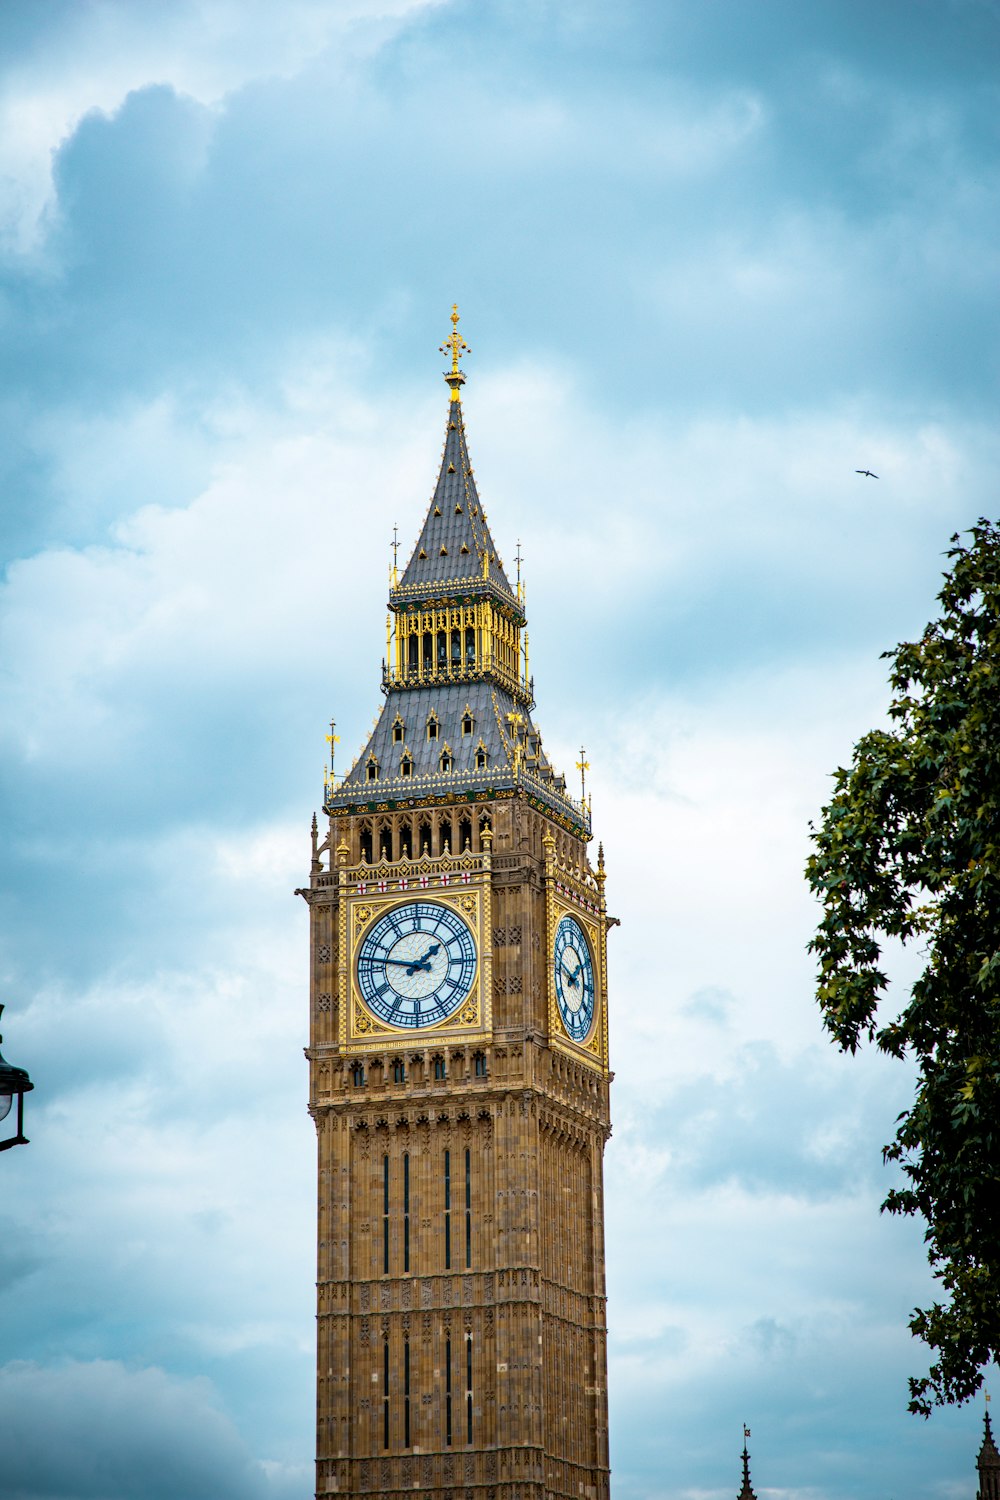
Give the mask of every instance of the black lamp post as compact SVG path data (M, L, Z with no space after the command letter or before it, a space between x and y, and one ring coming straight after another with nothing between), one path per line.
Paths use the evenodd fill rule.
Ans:
M0 1152L17 1145L30 1143L23 1133L23 1108L24 1094L34 1088L26 1070L7 1063L0 1053L0 1123L6 1118L11 1110L16 1095L17 1103L17 1132L15 1136L0 1140ZM0 1017L5 1007L0 1003Z

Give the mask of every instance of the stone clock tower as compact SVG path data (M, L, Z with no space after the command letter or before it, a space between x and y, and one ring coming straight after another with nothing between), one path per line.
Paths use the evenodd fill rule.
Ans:
M590 815L549 761L534 719L522 586L509 581L486 520L470 462L460 398L458 311L444 349L451 357L444 451L433 497L406 570L392 573L383 707L368 741L344 778L327 777L322 834L315 822L310 886L311 972L310 1104L319 1146L317 1496L426 1496L449 1500L607 1500L609 1492L602 1160L610 1126L603 857L589 863Z

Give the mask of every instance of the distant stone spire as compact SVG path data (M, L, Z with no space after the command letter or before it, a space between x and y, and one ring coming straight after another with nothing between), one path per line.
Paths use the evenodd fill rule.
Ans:
M743 1474L742 1485L736 1500L758 1500L751 1484L749 1466L749 1455L746 1441L750 1435L750 1429L744 1425L744 1444L742 1452L742 1462Z
M977 1493L977 1500L1000 1500L1000 1456L993 1437L988 1409L984 1415L984 1435L977 1461L977 1466L979 1473L979 1489Z

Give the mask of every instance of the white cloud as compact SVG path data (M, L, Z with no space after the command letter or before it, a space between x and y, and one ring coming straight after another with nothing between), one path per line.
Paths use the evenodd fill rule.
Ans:
M877 651L926 619L952 515L985 487L995 440L974 425L875 421L854 410L757 421L637 412L626 424L601 416L565 372L504 370L470 392L467 415L480 488L508 562L519 532L528 542L528 584L543 725L556 763L571 769L583 733L598 825L609 855L615 1118L608 1160L614 1400L626 1444L653 1399L677 1413L673 1430L720 1387L727 1402L785 1400L816 1410L855 1378L883 1385L884 1411L911 1363L904 1317L927 1283L919 1236L877 1217L881 1113L900 1086L875 1059L844 1064L820 1037L805 949L814 911L801 881L808 823L828 791L827 775L882 712L884 666ZM191 477L152 505L130 490L145 435L167 452L181 408L169 394L62 434L60 472L72 494L88 453L105 458L105 487L119 496L106 541L53 547L14 563L0 594L5 661L3 721L12 772L39 776L61 927L85 922L83 888L113 873L131 904L109 931L99 971L81 987L70 956L19 1022L16 1055L32 1068L34 1137L28 1164L11 1163L11 1183L37 1178L35 1206L13 1217L12 1273L38 1287L11 1322L11 1346L39 1361L97 1351L178 1371L210 1370L220 1406L247 1415L265 1371L282 1391L275 1411L247 1444L309 1444L313 1131L304 1113L305 911L290 895L305 871L324 729L335 711L348 749L375 707L391 524L399 518L405 547L433 481L444 394L400 388L375 400L351 371L356 352L344 345L296 349L276 408L234 386L219 395L183 462ZM260 733L298 765L302 724L315 734L315 781L293 798L302 826L284 816L288 783L258 779L253 746L233 731L247 700L260 704ZM195 809L161 794L171 760L204 756L213 774L244 783L249 811L236 822L209 796ZM698 632L676 644L693 614L769 604L772 591L798 591L762 633L755 658L734 661L747 623L738 609L707 647ZM98 818L103 842L77 832L96 796L132 775L142 781L140 821ZM836 612L803 653L781 631L827 588ZM623 1494L653 1494L643 1438L623 1463ZM877 491L854 478L856 449L877 453L887 477ZM624 659L596 687L587 657L609 641ZM54 812L71 758L74 817L64 828ZM879 589L881 635L862 619L869 592Z
M256 79L294 75L320 53L332 51L335 71L363 58L415 14L438 6L445 0L337 0L286 0L279 10L265 0L185 0L152 13L125 0L103 0L75 11L63 10L57 30L39 25L33 44L3 70L0 87L0 182L4 187L4 208L0 218L0 244L20 255L36 250L52 198L52 154L90 110L113 114L131 91L163 82L211 107L219 107L226 95Z

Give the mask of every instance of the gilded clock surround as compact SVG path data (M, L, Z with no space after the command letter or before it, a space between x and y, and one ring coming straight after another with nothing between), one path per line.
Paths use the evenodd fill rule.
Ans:
M340 972L340 1045L347 1052L369 1049L374 1038L387 1047L412 1047L415 1036L437 1035L471 1040L488 1034L491 1026L492 954L489 938L489 889L490 855L486 852L477 856L378 864L374 872L369 865L341 868L340 951L350 956ZM443 1020L416 1030L393 1027L376 1016L365 1002L357 981L357 958L366 933L380 916L415 898L425 898L457 912L471 928L477 952L477 970L472 988L458 1012Z
M549 760L533 713L523 582L509 582L482 507L465 442L457 309L445 350L451 357L445 442L437 484L407 567L400 573L394 545L381 715L344 776L333 771L334 726L324 784L324 828L313 818L311 879L302 892L310 911L310 1107L318 1134L317 1418L316 1495L410 1497L419 1488L429 1500L609 1500L602 1150L610 1132L604 852L590 865L590 802L573 796ZM444 906L468 922L478 959L472 990L446 1019L429 1026L393 1027L366 1006L357 979L358 947L383 915L416 898ZM594 1023L580 1042L569 1037L559 1014L552 959L555 933L566 914L585 932L594 971Z

